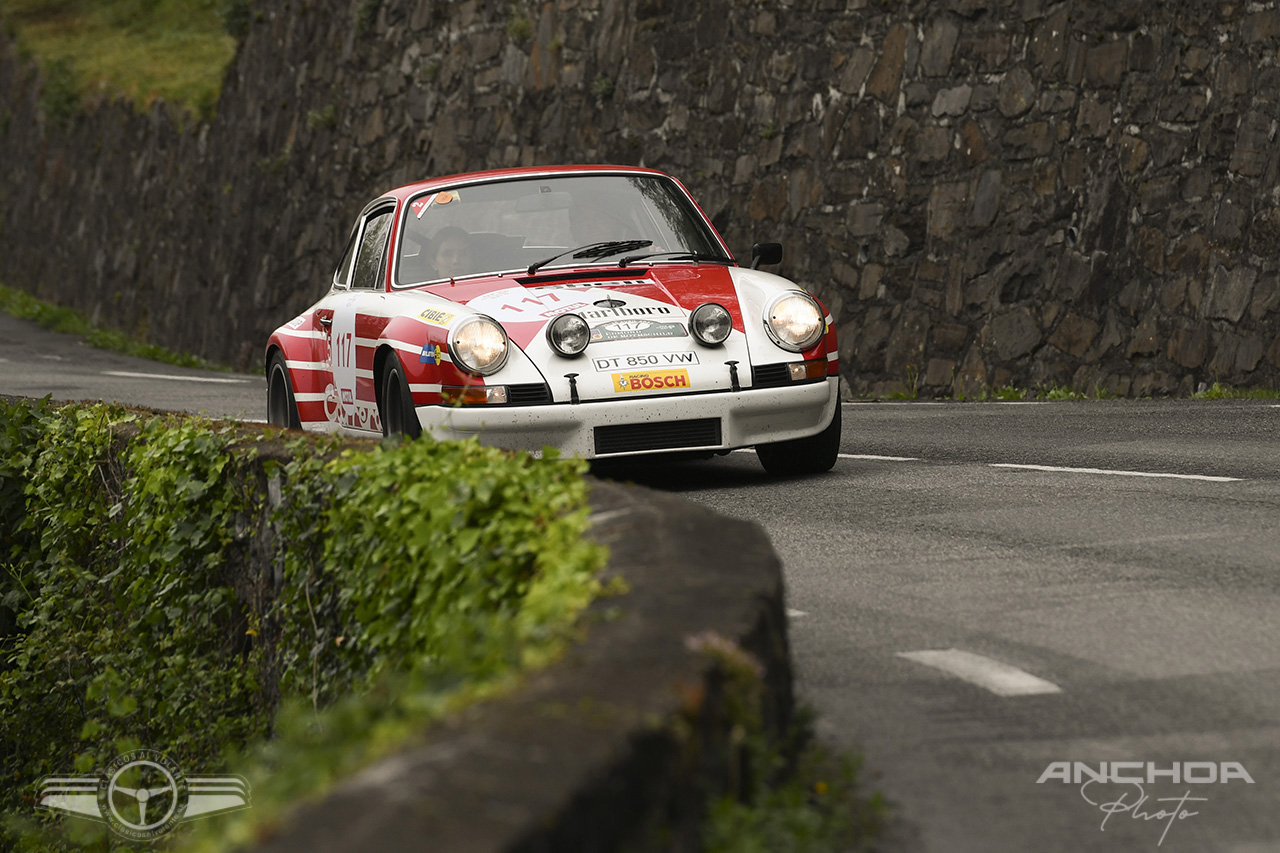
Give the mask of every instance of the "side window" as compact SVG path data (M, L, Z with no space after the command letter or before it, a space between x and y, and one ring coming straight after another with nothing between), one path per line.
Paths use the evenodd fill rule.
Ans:
M361 238L351 282L352 288L377 289L381 283L380 274L384 269L384 257L387 244L387 238L392 219L393 210L390 209L373 214L367 221Z
M353 229L340 262L334 274L333 282L335 286L344 288L349 287L352 262L358 233L358 229Z

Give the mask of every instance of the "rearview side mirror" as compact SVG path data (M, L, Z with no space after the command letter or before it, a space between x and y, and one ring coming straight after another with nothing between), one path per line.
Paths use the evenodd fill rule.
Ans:
M783 248L781 243L757 243L752 245L751 254L751 269L758 269L762 265L775 265L781 263L783 256Z

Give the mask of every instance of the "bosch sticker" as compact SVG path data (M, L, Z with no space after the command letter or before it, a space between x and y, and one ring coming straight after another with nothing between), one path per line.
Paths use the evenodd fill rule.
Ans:
M686 365L699 364L698 354L691 352L676 352L674 353L642 354L613 357L597 357L592 359L593 368L598 372L607 372L613 370L649 367L649 366L664 367L675 365Z
M446 326L453 320L454 314L442 310L429 308L424 310L419 314L419 318L430 324L442 327Z
M619 393L688 389L691 385L687 370L659 370L646 372L618 373L612 374L613 390Z

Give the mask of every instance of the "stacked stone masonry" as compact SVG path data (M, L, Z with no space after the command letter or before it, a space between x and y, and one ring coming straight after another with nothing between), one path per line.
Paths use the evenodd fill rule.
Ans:
M781 240L787 253L779 272L805 284L828 305L839 326L846 394L969 396L997 385L1055 385L1127 395L1186 393L1206 382L1275 387L1280 379L1280 145L1280 2L972 0L622 0L517 0L254 0L255 19L227 77L216 120L197 124L158 103L146 116L109 102L59 127L39 109L39 78L8 43L0 54L0 278L162 343L244 366L260 362L266 334L322 294L354 215L374 194L412 179L492 167L573 162L644 164L683 178L740 257L757 241Z

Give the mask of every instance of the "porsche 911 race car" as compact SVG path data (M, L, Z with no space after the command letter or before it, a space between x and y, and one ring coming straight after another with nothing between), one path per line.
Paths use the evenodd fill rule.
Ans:
M440 440L477 436L485 444L536 451L548 445L588 458L691 452L720 453L753 446L766 470L779 475L828 471L838 454L841 427L836 339L831 318L817 300L792 282L757 268L781 261L780 244L754 245L750 267L741 266L680 181L658 171L628 167L577 166L490 171L429 180L396 189L368 203L356 221L325 297L271 334L266 354L268 420L278 426L364 435L427 433Z

